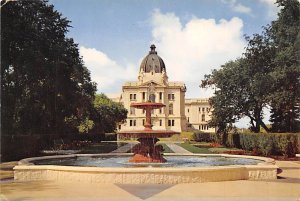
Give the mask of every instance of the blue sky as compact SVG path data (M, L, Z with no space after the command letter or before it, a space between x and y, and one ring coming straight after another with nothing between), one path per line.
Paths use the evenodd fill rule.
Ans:
M152 43L156 44L158 54L163 58L170 81L184 81L187 86L186 98L202 98L211 96L213 91L200 89L199 85L205 74L210 73L212 69L218 68L227 61L236 59L242 55L246 43L243 34L251 35L255 33L261 33L262 27L272 22L276 17L278 9L272 0L144 0L52 0L48 1L65 17L71 21L71 27L68 36L73 38L78 45L85 64L91 72L92 80L98 83L98 92L103 92L113 97L121 93L122 84L127 81L137 81L139 66L142 59L147 54Z

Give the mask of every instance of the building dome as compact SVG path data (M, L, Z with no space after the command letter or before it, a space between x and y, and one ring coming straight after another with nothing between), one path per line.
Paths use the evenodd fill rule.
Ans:
M164 61L158 56L156 51L155 50L156 46L152 44L150 48L149 54L145 57L141 63L140 68L140 72L142 71L146 73L151 73L151 72L155 73L159 73L166 72Z

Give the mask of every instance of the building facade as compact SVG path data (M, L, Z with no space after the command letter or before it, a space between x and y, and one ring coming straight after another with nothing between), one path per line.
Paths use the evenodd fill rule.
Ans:
M205 132L215 132L215 128L211 127L208 126L208 122L211 118L211 108L208 99L186 99L185 102L185 113L187 121L187 129L190 130L199 130Z
M129 107L130 104L136 102L145 102L149 100L149 89L154 92L152 97L153 101L162 103L167 106L163 108L154 110L152 114L152 119L153 129L158 130L171 130L179 132L192 129L201 130L208 132L210 132L214 129L208 128L207 123L210 117L210 109L207 99L185 99L186 85L182 82L169 82L164 61L158 56L154 45L151 45L149 53L142 61L140 67L137 81L126 82L122 87L122 93L120 98L118 99L128 111L127 119L124 124L119 125L118 131L135 130L140 130L144 128L145 118L145 111ZM204 111L201 110L205 107Z

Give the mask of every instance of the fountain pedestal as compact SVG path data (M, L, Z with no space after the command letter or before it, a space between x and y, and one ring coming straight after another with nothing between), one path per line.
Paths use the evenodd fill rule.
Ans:
M155 145L160 140L157 138L163 138L170 137L173 135L178 133L171 130L153 130L151 122L151 111L154 109L158 109L166 106L161 103L156 103L148 101L150 102L136 103L132 103L131 106L138 109L142 109L146 111L146 120L144 126L144 130L140 130L126 131L118 132L118 134L126 137L132 137L137 138L140 143L134 146L132 150L135 155L128 161L135 163L162 163L167 161L164 159L162 153L164 150L162 145Z
M157 141L160 141L156 138L139 138L138 140L140 143L134 146L132 150L134 152L134 156L129 160L129 162L140 163L161 163L166 162L166 159L164 159L161 153L161 152L165 150L163 149L162 145L155 145Z

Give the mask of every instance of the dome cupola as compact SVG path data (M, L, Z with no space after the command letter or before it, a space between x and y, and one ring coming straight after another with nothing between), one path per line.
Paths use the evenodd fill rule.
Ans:
M166 71L164 62L161 57L158 56L156 50L155 52L155 48L156 48L154 44L153 43L150 47L151 50L150 50L148 55L142 60L140 67L140 72L151 73L162 73Z

